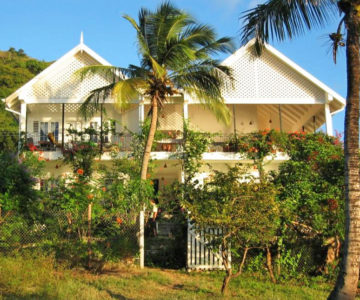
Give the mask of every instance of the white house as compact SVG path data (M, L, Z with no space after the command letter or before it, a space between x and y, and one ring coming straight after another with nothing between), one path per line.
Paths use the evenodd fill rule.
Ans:
M230 152L222 145L232 133L242 134L265 129L278 129L286 132L295 131L313 132L325 123L326 134L333 135L332 116L345 108L345 99L268 44L261 57L255 57L252 41L227 58L223 63L233 68L235 80L234 88L222 91L226 103L234 115L230 127L218 122L212 113L205 109L200 103L199 99L193 99L187 95L171 99L159 114L159 130L169 132L169 138L161 141L152 156L157 162L156 177L159 181L160 188L165 184L182 178L180 166L172 154L181 142L184 118L189 120L191 126L207 132L220 133L217 142L203 156L203 160L212 165L216 169L225 168L226 164L234 164L245 159L237 153ZM81 80L73 73L84 66L95 65L110 65L108 62L84 44L82 39L79 44L26 84L5 99L8 108L19 113L20 130L26 133L27 140L44 151L44 158L50 160L45 164L49 175L56 176L68 171L66 165L57 169L57 159L62 156L61 148L71 141L71 136L67 135L66 129L71 128L82 129L90 127L104 131L105 124L109 124L110 120L116 120L114 132L105 135L100 146L104 151L101 159L104 164L109 163L110 156L107 150L112 143L120 144L121 151L128 150L130 136L126 134L126 128L132 131L138 131L149 109L149 103L135 98L128 111L121 113L114 108L113 99L108 99L103 103L107 115L99 113L86 122L78 113L78 109L91 90L104 86L109 83L104 76L98 75ZM267 167L274 168L287 158L279 153ZM51 143L48 137L50 131L55 136L56 144ZM208 171L204 168L200 177L206 177Z

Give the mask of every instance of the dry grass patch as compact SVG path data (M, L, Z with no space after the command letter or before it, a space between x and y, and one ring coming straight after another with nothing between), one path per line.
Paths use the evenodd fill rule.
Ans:
M256 299L277 299L281 300L296 299L325 299L330 290L331 285L314 283L310 288L290 283L275 285L265 279L246 276L240 277L231 283L227 297L221 297L220 290L223 274L214 272L194 273L188 273L184 271L166 270L147 268L141 270L132 266L117 264L107 266L103 274L94 274L78 269L70 269L57 265L54 259L47 257L34 258L30 257L0 257L0 299L84 299L89 300L112 299L134 300L141 299Z

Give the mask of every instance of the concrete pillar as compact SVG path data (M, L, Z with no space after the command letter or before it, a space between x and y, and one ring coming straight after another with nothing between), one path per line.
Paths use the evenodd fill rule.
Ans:
M331 115L329 103L325 103L324 105L324 109L326 125L326 134L330 136L333 136L333 130L332 117Z
M188 110L188 102L185 100L183 104L183 116L185 121L187 121L189 117Z
M139 123L141 127L145 119L145 117L144 102L142 101L140 102L139 103L139 109L138 107L139 115Z
M22 101L20 107L19 126L20 124L19 128L21 132L25 132L26 130L26 117L27 107L26 103Z

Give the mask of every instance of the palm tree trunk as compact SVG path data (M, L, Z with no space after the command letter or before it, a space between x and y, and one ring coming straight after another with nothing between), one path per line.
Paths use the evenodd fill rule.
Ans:
M141 172L141 180L146 180L147 176L148 165L149 163L151 151L153 143L157 125L158 107L157 97L155 96L154 96L151 101L152 109L151 122L146 144L143 156Z
M346 47L348 88L347 89L347 103L345 115L345 132L344 143L345 165L345 190L346 208L345 206L346 220L344 251L340 271L334 289L328 299L355 299L357 289L359 274L360 248L360 186L359 163L359 106L360 70L359 39L360 17L357 12L356 5L360 4L359 0L351 2L345 1L349 6L345 12L345 22L347 26L347 40Z

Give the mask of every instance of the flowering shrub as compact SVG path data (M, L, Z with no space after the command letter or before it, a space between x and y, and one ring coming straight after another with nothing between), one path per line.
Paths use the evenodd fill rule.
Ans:
M256 160L263 160L266 156L270 155L274 155L278 151L283 151L286 146L286 137L283 133L273 130L264 130L256 132L246 135L237 137L238 149L239 152L244 153L251 159Z
M36 176L41 174L43 167L43 163L38 161L37 156L30 152L23 153L20 158L13 154L0 152L0 168L3 172L0 178L0 220L1 218L1 212L6 213L14 210L32 218L36 216L31 216L39 203L37 202L39 194L37 190L35 190L35 185L37 182Z
M73 169L73 172L84 177L90 178L93 171L94 161L95 158L100 155L100 150L97 144L93 142L89 141L90 142L73 142L71 147L63 151L64 163L67 163L71 165Z
M344 157L342 145L338 137L333 137L320 133L308 134L296 132L288 135L288 141L285 149L291 159L281 164L279 170L274 177L274 181L279 191L277 199L281 209L282 228L280 240L282 241L281 252L285 253L287 248L304 247L304 253L309 253L309 244L322 245L315 248L313 254L303 258L309 266L309 272L327 271L328 267L326 264L336 264L338 257L330 253L338 253L338 248L344 234L344 161ZM315 256L325 252L327 254L316 260ZM340 241L335 243L330 241Z

